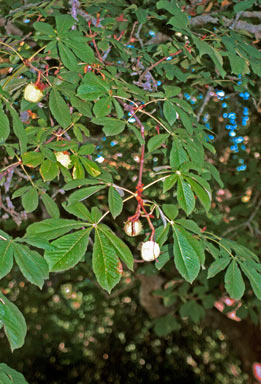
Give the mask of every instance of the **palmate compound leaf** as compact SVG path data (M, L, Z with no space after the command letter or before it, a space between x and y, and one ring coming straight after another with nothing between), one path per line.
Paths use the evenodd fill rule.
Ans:
M244 293L245 289L245 284L240 270L236 261L237 260L233 260L227 269L225 276L225 287L230 297L237 300L241 299Z
M26 246L18 243L14 243L14 258L20 269L25 278L32 283L42 288L45 279L47 279L49 274L48 266L46 262L42 256L38 252L30 250L31 249Z
M17 307L17 306L10 302L0 291L0 322L2 322L4 326L4 330L9 342L12 351L16 349L21 347L24 343L24 339L27 331L25 320L23 315Z
M199 241L197 240L181 226L175 224L171 226L173 227L174 246L174 261L177 269L184 278L186 280L191 283L192 283L197 276L199 272L200 268L200 264L204 262L204 252L202 247Z
M111 292L112 288L119 282L121 278L120 263L120 259L124 262L129 269L133 270L133 257L129 249L126 244L113 233L110 228L103 224L101 224L95 227L95 239L93 251L93 270L99 283L103 288L109 292Z
M77 264L83 257L87 249L89 239L89 235L93 227L91 227L63 236L56 240L51 243L54 248L45 252L44 257L48 264L51 272L68 270Z

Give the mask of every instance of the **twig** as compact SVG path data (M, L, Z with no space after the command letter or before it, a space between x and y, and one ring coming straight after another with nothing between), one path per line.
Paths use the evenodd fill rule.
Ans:
M140 37L140 32L142 28L143 24L140 24L135 35L135 36L138 40L141 46L142 48L143 46L143 42L141 38Z
M261 206L261 199L260 199L256 207L250 216L247 221L236 226L228 228L222 235L222 237L225 237L227 234L232 232L240 228L247 226L249 229L249 226L259 211L259 210Z
M174 57L180 54L184 50L180 49L174 53L169 54L169 56L166 56L162 58L156 62L154 63L149 67L140 75L139 82L143 81L142 80L148 72L155 68L155 67L167 59L167 57L171 56Z
M201 107L196 117L197 119L197 121L198 123L203 112L211 97L211 93L213 92L213 88L211 87L209 87L203 102Z
M135 21L132 27L131 34L130 32L129 42L132 42L133 40L133 36L136 26L138 23L138 21Z

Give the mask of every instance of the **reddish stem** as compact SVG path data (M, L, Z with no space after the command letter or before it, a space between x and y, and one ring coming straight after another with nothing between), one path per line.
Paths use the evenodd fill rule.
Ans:
M167 57L171 56L173 57L178 55L178 54L182 53L183 50L181 49L176 52L171 54L168 55L170 56L166 56L162 58L155 63L153 64L149 67L140 75L139 82L143 79L146 74L158 65L167 59Z
M138 220L141 214L141 210L144 213L149 225L151 229L151 231L150 240L153 241L155 232L155 230L151 220L152 215L147 212L144 206L143 197L142 199L143 186L142 181L144 166L144 164L145 144L141 144L141 149L140 164L138 182L136 187L137 193L136 199L138 203L137 208L135 214L131 217L128 218L128 221L134 222ZM129 105L119 100L122 105L123 105L125 110L129 111L133 117L135 117L137 125L140 127L140 132L143 139L145 139L145 130L144 126L140 120L136 115L135 112L135 108L133 105Z

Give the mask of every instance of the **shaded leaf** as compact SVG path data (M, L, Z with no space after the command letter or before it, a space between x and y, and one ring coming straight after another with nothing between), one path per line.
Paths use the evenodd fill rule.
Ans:
M36 189L32 187L27 192L22 195L22 205L26 212L32 212L38 207L39 199L38 193Z
M236 261L234 259L229 266L226 272L225 277L225 288L231 298L238 300L241 299L244 293L245 289L245 285L242 276L241 272Z
M58 207L54 200L46 193L42 193L44 194L41 194L41 199L43 202L48 214L52 217L55 218L59 218L60 216L60 212Z
M13 246L11 241L4 240L0 239L0 279L10 272L11 269L13 265Z
M0 290L0 320L4 325L4 330L10 344L12 351L16 349L21 347L24 343L25 336L27 331L25 320L22 314L18 308L3 295Z

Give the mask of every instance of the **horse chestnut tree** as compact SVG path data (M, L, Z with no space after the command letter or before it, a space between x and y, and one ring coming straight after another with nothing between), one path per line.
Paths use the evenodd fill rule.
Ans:
M260 312L261 281L259 257L246 244L230 239L229 217L224 222L228 236L222 237L222 230L214 225L229 213L219 206L227 190L223 183L243 176L247 179L247 156L250 152L248 129L250 125L250 115L260 111L260 93L255 84L259 80L261 55L257 45L259 26L250 22L257 9L253 2L212 2L210 7L180 0L161 0L154 2L145 0L131 5L105 2L61 2L53 8L45 4L40 8L32 5L33 10L8 12L10 4L4 1L4 22L19 25L24 36L22 40L15 34L1 37L0 44L4 60L1 66L0 95L1 193L0 207L2 214L0 236L0 277L4 279L11 272L14 261L26 279L41 288L50 273L66 271L90 257L94 274L101 287L110 293L119 282L126 269L135 272L142 261L152 261L158 274L165 272L168 279L189 283L190 294L176 302L177 310L190 317L189 305L196 306L200 319L221 295L226 295L235 300L249 300ZM17 307L0 290L0 322L13 349L23 346L26 329L24 317ZM217 158L215 154L220 147L220 136L224 153ZM11 235L15 226L21 237ZM246 225L251 226L252 215ZM118 268L123 262L123 273ZM208 279L212 279L211 290ZM223 169L221 177L218 169ZM256 187L260 192L260 182ZM174 289L170 294L177 295Z

